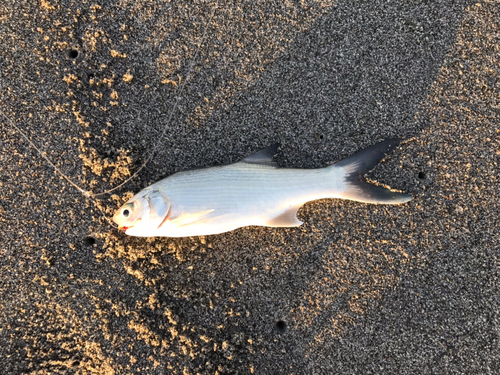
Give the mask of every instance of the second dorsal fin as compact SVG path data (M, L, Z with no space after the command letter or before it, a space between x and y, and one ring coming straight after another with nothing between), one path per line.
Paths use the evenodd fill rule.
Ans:
M271 166L275 167L278 165L272 160L280 144L276 143L249 156L242 160L241 162L253 164L257 164Z

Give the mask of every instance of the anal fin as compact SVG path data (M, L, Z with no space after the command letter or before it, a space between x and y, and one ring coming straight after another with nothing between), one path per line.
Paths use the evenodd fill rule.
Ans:
M266 226L273 227L294 227L299 226L304 223L298 219L296 215L302 204L290 207L286 211L279 215L271 219L265 223Z

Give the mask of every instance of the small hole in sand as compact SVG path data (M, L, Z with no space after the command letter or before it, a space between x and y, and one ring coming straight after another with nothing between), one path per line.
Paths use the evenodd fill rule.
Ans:
M84 244L84 245L89 246L90 246L94 245L96 241L94 237L89 236L87 237L83 240Z
M284 332L286 329L286 323L284 321L280 320L276 322L276 328L279 330L277 331Z
M425 179L426 177L426 173L422 171L418 173L418 178L421 179Z
M78 52L77 50L73 49L71 49L68 53L69 58L74 59L76 59L77 58L79 53Z

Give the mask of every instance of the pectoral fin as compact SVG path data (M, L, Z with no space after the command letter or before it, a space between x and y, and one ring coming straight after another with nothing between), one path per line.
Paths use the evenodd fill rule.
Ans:
M196 222L205 221L207 220L206 215L214 211L213 209L196 213L188 214L189 213L184 213L170 221L178 227L180 227L185 226Z
M294 227L299 226L304 223L298 219L296 215L302 204L295 206L291 207L281 214L277 216L266 222L265 226L274 227Z

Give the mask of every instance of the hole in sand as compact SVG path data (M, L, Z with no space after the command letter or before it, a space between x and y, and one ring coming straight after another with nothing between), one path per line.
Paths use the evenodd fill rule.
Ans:
M83 240L84 244L84 245L89 246L90 246L94 245L96 241L94 237L89 236L87 237Z
M79 54L77 50L73 49L71 49L68 53L69 58L74 59L78 57L78 53Z
M284 321L280 320L276 322L276 328L279 330L277 331L284 332L286 329L286 323Z
M425 179L426 177L426 173L422 171L418 173L418 178L421 179Z

